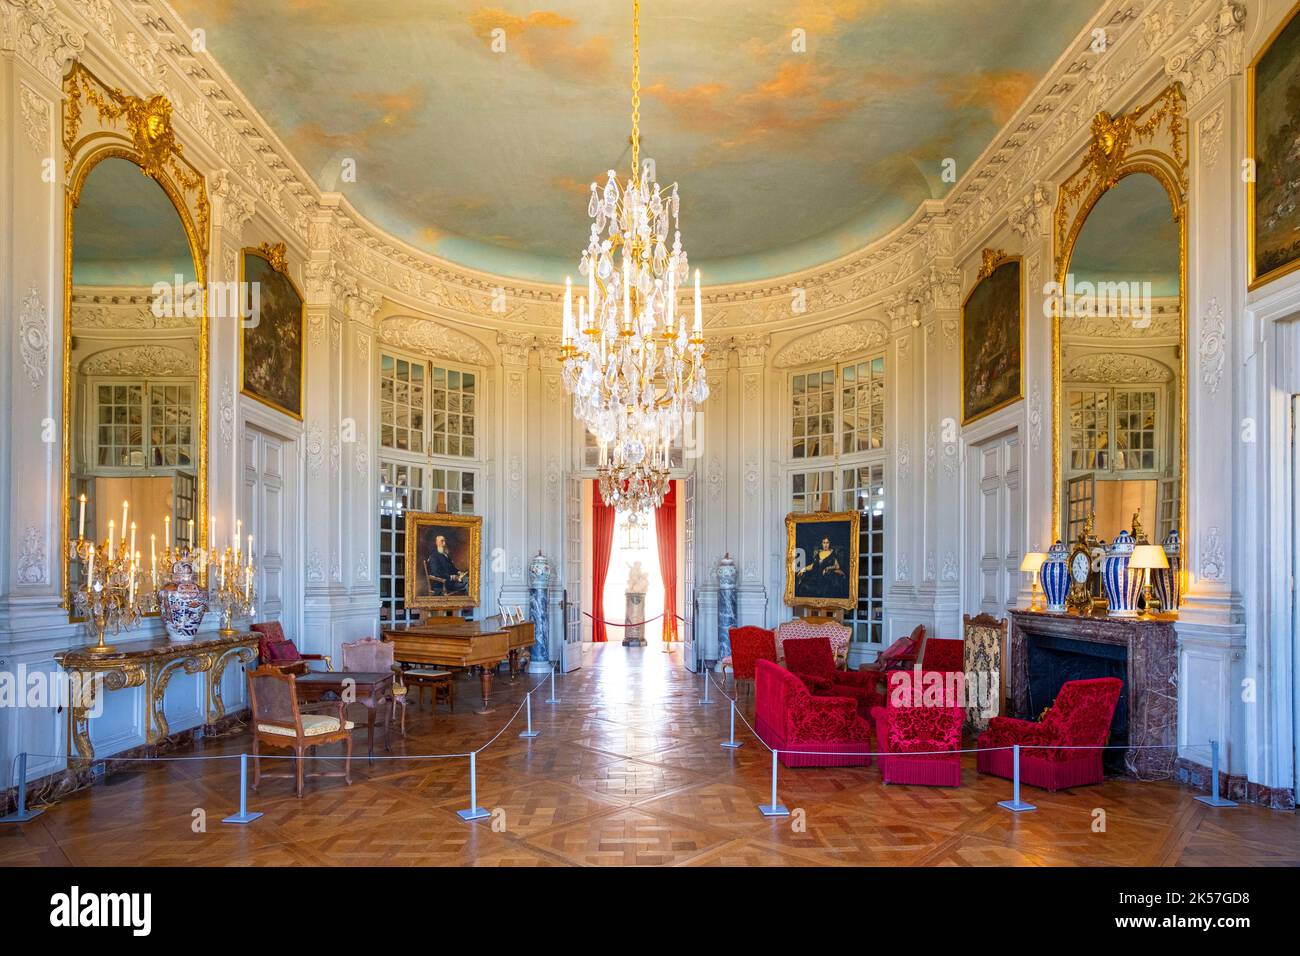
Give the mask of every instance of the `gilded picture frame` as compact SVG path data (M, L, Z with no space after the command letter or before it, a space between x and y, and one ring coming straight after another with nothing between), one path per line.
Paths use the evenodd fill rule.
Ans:
M305 297L288 273L285 245L278 243L242 249L240 257L240 295L247 310L250 282L258 283L258 307L255 321L242 322L240 333L240 393L302 422L305 399Z
M962 424L967 425L1024 399L1024 288L1021 257L986 249L977 281L963 301L960 323Z
M1253 175L1248 178L1248 291L1252 291L1300 268L1300 181L1294 175L1298 162L1290 153L1300 148L1300 119L1287 106L1289 94L1300 98L1300 3L1295 5L1265 42L1247 68L1247 148L1253 163Z
M433 512L405 512L405 529L404 602L408 609L454 610L476 607L480 604L480 585L482 516Z
M858 592L860 514L856 511L838 512L791 513L786 516L787 548L785 603L792 607L851 610L857 606Z

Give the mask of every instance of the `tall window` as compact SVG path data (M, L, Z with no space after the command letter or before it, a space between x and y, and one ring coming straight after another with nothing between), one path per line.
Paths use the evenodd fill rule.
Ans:
M858 598L856 606L845 613L845 623L852 628L854 641L883 645L885 496L884 479L886 456L884 421L885 370L884 355L876 355L793 374L790 379L790 456L789 485L792 510L804 512L823 510L856 510L860 513L858 551Z
M483 376L479 370L453 367L398 354L380 353L380 508L379 570L381 621L400 623L409 621L414 614L404 606L405 572L405 511L435 509L440 497L450 513L476 513L480 477L479 456L481 450L479 388Z

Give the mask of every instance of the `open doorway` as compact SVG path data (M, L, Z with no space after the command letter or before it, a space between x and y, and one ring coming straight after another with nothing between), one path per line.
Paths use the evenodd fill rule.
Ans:
M634 590L630 585L639 577L639 585L645 591L644 638L650 644L660 643L663 633L664 591L656 534L657 510L640 515L621 512L617 514L608 571L603 596L606 622L627 624L627 607L626 592ZM609 626L608 631L609 641L622 641L627 632L625 628Z
M603 505L595 480L582 481L582 549L581 640L588 642L620 643L623 639L629 571L637 561L645 575L647 597L645 639L651 643L671 642L678 648L688 633L682 622L689 614L684 570L687 566L690 545L683 522L687 508L679 507L683 485L690 483L672 479L663 507L644 515L639 527L630 528L627 516ZM597 620L608 622L604 627L598 626Z

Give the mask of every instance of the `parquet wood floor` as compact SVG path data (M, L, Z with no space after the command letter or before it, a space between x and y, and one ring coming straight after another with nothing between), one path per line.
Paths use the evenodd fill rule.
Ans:
M1105 866L1300 865L1300 817L1252 806L1217 811L1194 801L1195 792L1175 784L1120 780L1055 795L1027 787L1024 797L1040 809L1016 816L995 805L1010 796L1010 782L978 774L968 758L960 789L884 786L875 767L780 769L779 799L797 813L788 819L765 819L755 809L769 798L770 754L738 724L739 751L719 747L727 732L728 702L700 706L701 680L680 668L676 654L606 645L589 648L585 668L556 680L561 704L544 704L545 692L534 695L533 722L541 737L522 740L523 716L478 758L478 802L494 815L467 825L454 812L469 806L468 759L378 759L368 764L360 744L350 787L336 777L309 781L305 798L296 800L288 780L266 780L249 804L266 815L247 827L219 822L238 807L237 760L145 762L58 802L27 824L0 828L0 865L159 865L798 866ZM408 737L394 735L392 757L468 752L493 738L537 677L496 681L495 714L479 716L463 703L476 697L467 677L455 715L425 704L408 712ZM186 756L232 756L248 749L248 734L198 742ZM742 713L752 714L752 701L742 697Z

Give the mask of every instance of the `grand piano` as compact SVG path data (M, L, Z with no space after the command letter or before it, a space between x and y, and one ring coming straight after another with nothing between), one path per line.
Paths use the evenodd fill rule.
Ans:
M385 627L382 631L383 639L394 644L394 658L399 663L465 668L479 666L482 704L479 714L491 713L490 696L495 669L503 661L509 661L512 681L518 672L520 652L531 647L534 641L534 624L530 621L513 624L503 623L498 615L476 621L450 616L427 618L420 623Z

